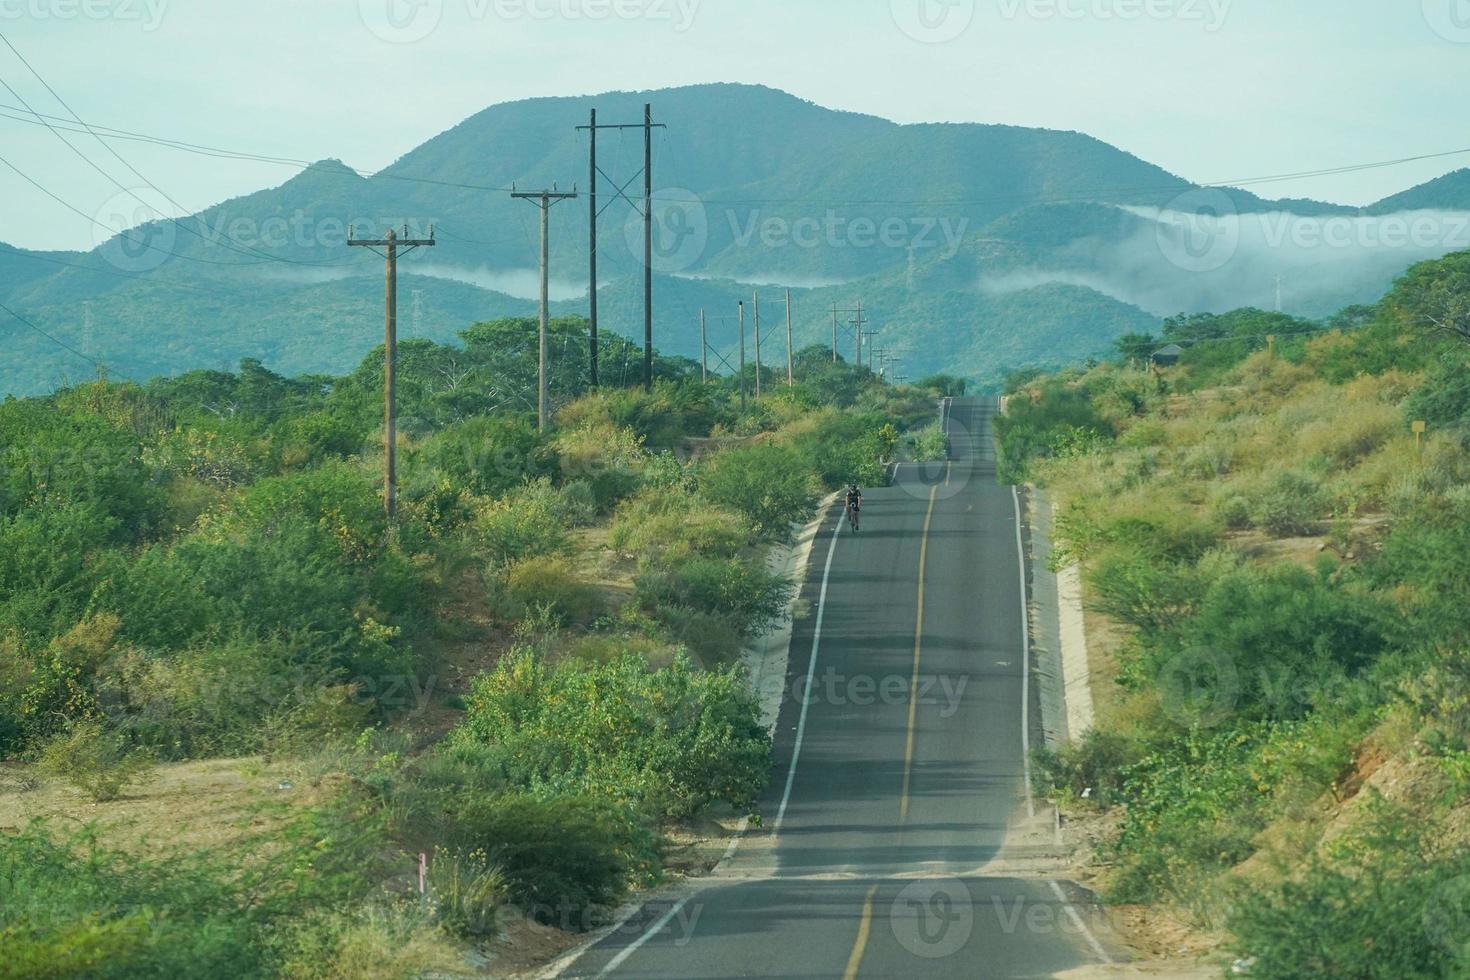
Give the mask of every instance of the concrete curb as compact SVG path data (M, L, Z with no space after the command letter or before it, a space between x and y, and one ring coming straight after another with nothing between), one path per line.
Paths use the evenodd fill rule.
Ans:
M1094 725L1080 573L1074 563L1055 573L1050 570L1054 518L1052 502L1040 488L1031 488L1026 497L1032 533L1033 639L1045 737L1048 749L1077 743Z

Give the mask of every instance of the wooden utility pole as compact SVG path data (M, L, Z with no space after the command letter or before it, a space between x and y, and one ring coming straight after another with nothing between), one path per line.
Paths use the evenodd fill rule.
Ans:
M575 199L577 192L559 192L554 189L526 192L512 190L511 197L518 199L530 200L538 205L540 212L540 253L537 417L538 431L544 432L548 423L548 364L549 278L549 213L552 206L561 201Z
M592 184L592 250L596 252L596 182L599 177L606 177L597 166L595 154L595 135L601 129L642 129L644 133L644 193L641 208L634 204L635 210L641 210L644 229L643 257L644 273L644 389L651 389L653 378L653 319L652 306L653 286L652 130L666 126L652 122L651 104L645 104L643 122L635 124L598 124L593 110L589 125L578 129L586 129L591 133L590 162L589 168ZM596 343L596 269L595 261L590 266L592 277L589 285L593 315L593 343ZM616 195L632 202L621 190L627 185L614 183Z
M701 378L702 384L707 384L708 380L707 353L708 353L706 311L701 308L700 315L701 359Z
M786 327L788 382L788 386L794 385L793 341L792 320L792 305L791 292L789 287L786 291Z
M753 297L756 371L755 376L755 397L758 401L762 394L762 384L761 375L762 371L761 332L760 312L758 298L758 290L753 290Z
M384 256L386 261L384 383L384 437L385 445L384 500L385 512L390 522L396 515L396 331L397 309L397 262L399 251L410 251L419 247L431 247L435 245L431 226L429 239L410 239L405 225L404 237L400 237L390 228L382 239L357 239L350 228L347 245L355 247L368 247Z
M873 330L863 331L863 336L867 338L868 360L869 371L873 370L874 360L874 347L872 338L876 336L879 331ZM858 366L861 367L861 361Z
M746 390L745 367L746 338L745 323L745 310L743 301L739 302L739 310L740 349L739 360L740 398L742 415L746 409Z
M652 148L651 137L653 125L650 104L645 104L644 121L644 137L645 159L643 171L644 175L644 353L644 386L646 391L651 391L653 380L653 329L652 312L653 278L652 261L653 257L652 232L653 227L652 202Z
M863 309L861 300L858 304L856 312L857 316L856 320L852 321L855 326L856 340L856 355L854 365L857 369L862 367L862 349L863 327L866 322L863 315Z
M832 313L832 362L835 364L838 360L838 310L837 305L834 301Z
M589 185L589 383L591 388L597 388L599 384L598 372L599 344L598 311L598 250L597 163L596 152L597 134L596 109L590 109Z

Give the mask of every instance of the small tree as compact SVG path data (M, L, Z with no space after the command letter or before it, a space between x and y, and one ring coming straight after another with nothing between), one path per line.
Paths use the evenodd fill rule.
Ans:
M153 758L145 749L130 748L122 737L106 730L98 721L89 721L75 723L69 731L49 741L41 750L37 765L44 774L64 780L88 795L93 801L103 802L117 799L127 787L141 783L152 776Z

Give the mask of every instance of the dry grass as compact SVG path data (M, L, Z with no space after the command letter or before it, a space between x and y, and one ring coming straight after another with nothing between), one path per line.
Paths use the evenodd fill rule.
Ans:
M94 804L73 788L54 780L33 782L19 766L6 766L0 779L0 832L16 832L34 820L43 819L64 827L94 823L102 842L133 853L152 854L212 848L238 842L270 830L292 812L322 801L324 790L299 779L288 762L265 763L258 758L212 760L161 765L152 781L114 801ZM281 789L283 780L291 784L289 789Z

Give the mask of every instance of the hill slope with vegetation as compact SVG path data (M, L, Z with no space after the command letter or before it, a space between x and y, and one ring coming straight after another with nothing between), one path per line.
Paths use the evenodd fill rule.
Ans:
M1139 366L1161 338L1128 337L1111 365L1015 380L1001 432L1003 466L1011 478L1036 480L1056 499L1057 562L1079 564L1085 585L1098 720L1081 744L1039 759L1039 781L1074 816L1100 826L1097 878L1110 901L1167 911L1214 937L1256 977L1459 977L1470 968L1466 875L1470 870L1470 750L1467 588L1470 584L1470 252L1412 268L1381 302L1320 325L1255 311L1168 321L1163 335L1186 346L1179 366L1152 373Z

